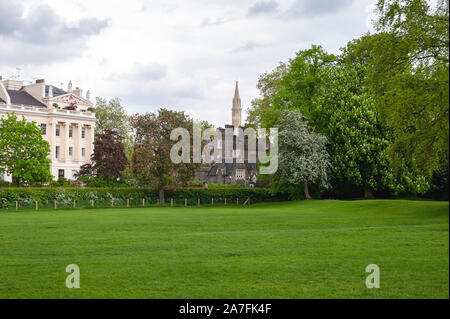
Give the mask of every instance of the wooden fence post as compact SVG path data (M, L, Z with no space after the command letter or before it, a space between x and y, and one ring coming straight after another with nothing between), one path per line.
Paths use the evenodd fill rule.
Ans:
M145 200L143 197L142 202L142 206L145 207Z
M227 199L225 197L224 202L224 204L227 205Z
M16 201L16 211L18 211L18 201Z
M159 207L159 198L157 198L157 207Z
M38 210L38 201L35 201L35 210Z
M91 206L94 207L94 200L92 198L91 202Z
M73 208L76 208L76 202L77 201L73 200Z
M185 208L187 205L187 198L185 198Z
M211 198L211 205L214 205L214 198Z
M171 198L171 207L173 207L173 198Z
M111 206L114 206L114 199L112 199L111 204Z
M198 198L198 207L200 207L200 198Z
M127 199L127 209L129 206L129 199Z
M58 208L57 207L57 203L55 199L54 201L54 209Z
M239 198L236 199L236 204L239 205Z

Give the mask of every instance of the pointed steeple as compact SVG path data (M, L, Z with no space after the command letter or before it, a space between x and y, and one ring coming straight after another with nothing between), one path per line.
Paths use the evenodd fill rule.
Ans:
M234 100L239 99L240 101L239 90L238 85L238 81L236 81L235 90Z
M235 92L234 97L232 103L232 124L235 128L241 126L241 100L239 94L238 81L236 81Z

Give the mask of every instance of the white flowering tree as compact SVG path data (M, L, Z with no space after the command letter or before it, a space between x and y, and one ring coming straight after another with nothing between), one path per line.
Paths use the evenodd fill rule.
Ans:
M278 169L273 178L274 182L279 185L288 185L296 187L303 185L306 199L311 199L309 192L308 184L313 183L328 189L328 176L330 169L330 165L329 156L326 150L326 146L327 140L325 136L313 132L299 111L282 111L282 121L279 130L279 164Z

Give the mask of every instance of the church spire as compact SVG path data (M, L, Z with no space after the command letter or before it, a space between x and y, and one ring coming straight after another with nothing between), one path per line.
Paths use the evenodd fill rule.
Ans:
M235 92L234 97L232 103L232 125L235 127L240 127L241 125L241 100L239 94L238 81L236 81Z
M239 99L240 101L239 90L238 85L238 81L236 81L235 91L234 100Z

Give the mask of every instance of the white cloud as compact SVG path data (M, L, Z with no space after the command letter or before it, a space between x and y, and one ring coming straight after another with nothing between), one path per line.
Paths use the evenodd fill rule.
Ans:
M296 51L308 48L314 43L323 45L326 50L335 53L350 40L361 35L369 29L370 8L377 0L358 0L341 7L314 6L315 1L309 1L309 14L304 5L297 8L301 14L287 19L282 16L300 2L291 0L277 1L266 0L218 1L134 0L120 1L98 0L14 0L24 9L19 19L23 19L43 5L56 28L55 34L48 34L44 41L40 36L48 30L43 27L33 35L27 32L17 33L15 37L2 35L2 46L0 50L0 75L7 76L16 73L15 67L21 67L22 78L45 78L47 83L66 86L69 80L86 91L90 89L92 94L108 98L119 96L130 113L155 111L160 107L184 110L193 117L221 125L231 123L231 105L235 81L239 80L243 109L249 108L251 99L257 96L256 84L259 75L274 68L279 62L294 57ZM18 17L14 4L0 20L1 27L12 24L3 17ZM25 24L34 25L40 21L45 25L48 21L32 19ZM0 0L0 3L12 4L11 0ZM70 34L72 29L78 32L78 36ZM102 25L102 21L108 21L108 25Z

